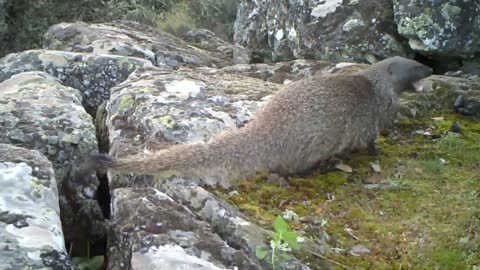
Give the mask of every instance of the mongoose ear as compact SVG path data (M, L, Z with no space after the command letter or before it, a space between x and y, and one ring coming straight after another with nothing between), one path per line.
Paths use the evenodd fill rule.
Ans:
M392 62L390 63L389 63L387 67L387 71L389 75L393 75L394 74L396 70L397 62Z

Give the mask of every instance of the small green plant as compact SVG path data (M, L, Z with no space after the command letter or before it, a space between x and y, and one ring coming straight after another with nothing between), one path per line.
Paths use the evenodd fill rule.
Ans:
M298 238L298 235L294 232L288 230L288 225L281 216L277 216L276 220L275 220L273 225L275 232L272 237L270 244L271 250L269 258L267 259L268 252L260 247L256 247L256 255L258 259L262 260L266 260L274 269L280 260L287 260L293 258L293 257L286 253L293 250L296 251L300 249Z
M72 258L72 262L76 265L76 269L83 270L97 270L102 269L102 266L104 262L104 257L102 256L96 256L91 258L83 257L76 257Z

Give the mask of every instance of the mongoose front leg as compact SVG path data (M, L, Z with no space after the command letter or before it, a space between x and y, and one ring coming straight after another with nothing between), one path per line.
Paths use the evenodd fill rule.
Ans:
M380 150L376 147L375 141L371 141L367 146L367 150L370 155L377 156L380 154Z

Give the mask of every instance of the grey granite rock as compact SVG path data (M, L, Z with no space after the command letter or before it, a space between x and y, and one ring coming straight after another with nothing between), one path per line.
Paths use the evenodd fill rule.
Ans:
M54 172L51 164L46 157L37 151L13 146L6 144L0 144L0 182L1 186L0 195L0 269L74 269L67 256L60 219L59 197Z
M480 30L480 17L477 16L480 11L480 3L477 1L434 1L412 0L393 0L394 6L395 22L398 26L398 32L404 37L408 39L409 45L413 50L431 55L446 55L456 57L467 57L480 51L480 37L478 33Z
M82 103L88 112L93 116L96 109L103 101L108 99L110 94L110 88L125 80L136 68L147 66L152 66L151 62L139 58L111 55L100 55L85 53L78 53L61 51L39 50L29 50L18 53L10 54L0 60L0 82L5 80L16 74L27 71L43 71L61 80L64 85L78 89L81 93L83 98Z
M172 35L134 22L116 22L101 24L88 24L81 22L75 23L62 23L51 26L44 37L44 47L50 49L77 52L87 52L99 54L109 54L142 58L151 61L154 65L165 68L176 69L186 66L194 67L199 66L221 67L226 66L231 64L231 57L192 46L183 40Z
M253 53L253 61L278 61L302 58L310 58L343 61L351 61L374 62L378 59L395 55L406 56L412 55L397 33L393 20L392 2L388 0L375 1L371 0L357 1L343 1L337 0L317 1L271 1L265 0L255 1L243 0L240 4L235 25L235 43L251 49Z
M81 104L81 96L79 90L61 85L60 80L42 72L24 72L13 76L9 79L0 83L0 142L37 150L48 158L53 166L60 196L60 205L62 212L62 221L65 235L68 241L74 238L84 240L88 239L87 232L92 232L91 237L97 238L101 236L103 232L101 225L103 216L95 197L98 184L98 180L92 176L86 183L78 183L73 180L80 166L82 158L93 152L97 152L97 142L91 116L87 114Z
M120 188L113 191L112 213L113 213L111 237L112 241L109 251L109 269L125 269L125 265L130 265L134 269L209 269L233 269L234 265L240 269L263 269L241 249L235 249L231 247L216 234L212 230L209 225L196 219L195 215L182 205L175 202L167 196L152 188L138 189Z

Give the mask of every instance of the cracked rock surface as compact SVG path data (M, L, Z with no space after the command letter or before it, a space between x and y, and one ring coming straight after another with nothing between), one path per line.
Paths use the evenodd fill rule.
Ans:
M100 226L103 216L95 197L98 181L93 175L87 183L79 183L72 181L81 164L83 158L97 149L97 141L91 116L87 114L81 104L81 96L78 90L62 85L59 79L53 77L43 72L34 71L19 73L0 83L0 143L10 144L38 151L49 159L55 171L55 178L58 186L63 228L66 238L70 240L76 237L85 238L80 232L90 232L96 237L102 235L103 231Z

